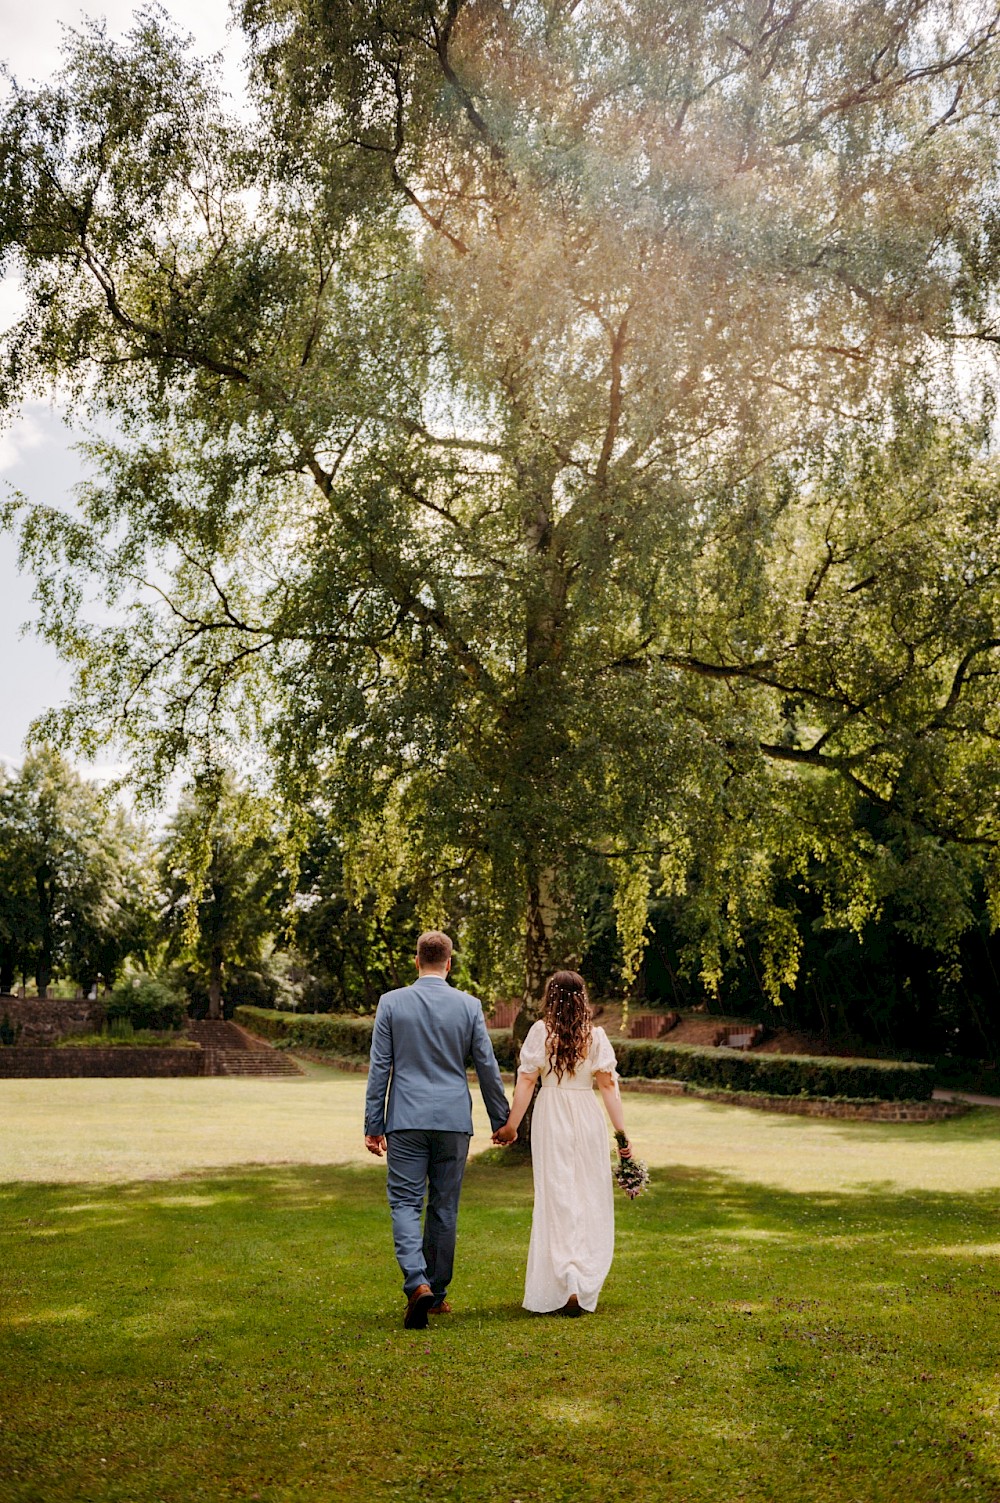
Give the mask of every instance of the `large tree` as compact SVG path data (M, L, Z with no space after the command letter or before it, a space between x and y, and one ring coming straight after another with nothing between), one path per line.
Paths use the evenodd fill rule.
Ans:
M579 948L577 893L611 872L629 973L642 946L649 881L675 889L696 877L704 977L749 921L763 929L767 989L794 982L798 940L770 861L837 863L840 910L852 924L878 897L860 803L898 821L915 847L993 850L996 830L997 495L976 361L995 345L997 9L927 0L855 5L634 0L602 8L492 0L246 0L254 108L246 123L227 119L211 75L160 22L144 18L123 46L93 28L72 40L65 72L48 87L12 91L3 126L0 219L4 260L23 275L28 311L9 337L4 400L56 380L121 437L90 444L99 478L82 490L76 516L35 506L23 518L23 553L38 575L43 629L81 665L72 724L125 737L151 780L230 735L261 735L293 800L320 786L355 878L393 891L406 871L444 891L457 872L473 894L471 928L482 968L509 969L509 943L521 937L529 998L554 952ZM88 626L81 596L92 578L126 613L123 625Z
M316 819L301 858L295 904L294 945L310 972L302 1005L306 1011L347 1011L363 1006L373 1011L383 991L407 985L412 978L417 939L423 927L420 894L406 887L393 894L355 891L345 877L342 846L336 834L322 819ZM452 924L457 916L453 908L449 916Z
M37 890L24 834L24 809L17 781L4 769L0 769L0 993L10 993L18 980L23 984L34 969L39 937L39 911Z
M65 916L65 932L62 948L62 967L86 992L110 989L119 980L128 960L147 961L156 944L155 857L148 831L120 807L107 808L98 803L99 818L92 829L86 864L86 879L81 889L71 894Z
M0 776L0 990L9 989L16 976L35 975L39 997L45 997L55 974L71 977L90 990L101 977L107 987L113 984L128 957L144 954L152 936L154 903L150 880L150 852L145 832L121 809L109 805L95 785L81 778L54 749L43 747L29 754L17 774Z
M160 870L164 897L163 920L167 938L166 960L186 963L187 979L206 988L209 1019L222 1019L227 972L259 966L268 940L282 927L284 910L289 896L289 879L282 866L283 845L274 822L273 808L251 789L241 785L227 769L204 768L182 794L160 845Z

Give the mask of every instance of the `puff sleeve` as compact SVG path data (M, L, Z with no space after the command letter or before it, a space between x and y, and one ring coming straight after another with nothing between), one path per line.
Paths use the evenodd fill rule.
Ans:
M546 1062L545 1044L546 1040L546 1029L544 1020L539 1020L531 1026L521 1046L518 1068L522 1074L536 1074L542 1071Z
M590 1057L590 1065L593 1072L607 1072L612 1075L617 1092L618 1086L617 1062L613 1047L604 1029L596 1026L593 1030Z

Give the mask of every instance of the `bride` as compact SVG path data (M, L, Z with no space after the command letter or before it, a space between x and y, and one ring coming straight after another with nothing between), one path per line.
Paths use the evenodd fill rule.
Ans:
M507 1123L494 1134L494 1141L505 1146L514 1141L540 1075L541 1085L531 1120L534 1204L523 1305L529 1311L576 1315L595 1310L614 1252L613 1190L607 1131L591 1086L596 1082L613 1127L624 1135L624 1118L617 1082L615 1054L603 1028L593 1026L585 982L575 971L557 971L546 984L544 1016L531 1027L522 1045L513 1104ZM627 1142L620 1156L632 1156Z

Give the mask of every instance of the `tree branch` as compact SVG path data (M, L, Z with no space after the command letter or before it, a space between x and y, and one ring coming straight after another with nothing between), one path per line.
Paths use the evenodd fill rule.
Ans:
M627 312L621 320L612 343L610 359L611 378L609 400L609 413L607 426L595 476L598 486L604 487L618 432L622 409L622 359L627 337L629 315Z
M497 690L490 673L451 622L439 600L434 607L428 606L411 587L403 588L395 570L382 567L369 547L369 564L373 579L408 616L419 624L432 627L445 644L452 656L472 683L497 697ZM334 502L333 476L324 470L315 456L308 456L304 465L326 499ZM367 527L342 507L337 507L337 516L354 538L370 546L370 534Z
M947 698L932 718L928 728L940 728L960 700L963 686L969 677L969 670L974 660L982 653L1000 648L1000 639L988 638L974 645L967 651L957 666Z

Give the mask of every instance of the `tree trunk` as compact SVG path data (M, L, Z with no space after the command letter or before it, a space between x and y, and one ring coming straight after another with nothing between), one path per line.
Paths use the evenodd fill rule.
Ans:
M538 884L534 883L529 890L526 919L524 984L521 1011L537 1018L551 957L550 940L541 904Z
M550 713L551 693L559 677L562 654L562 635L569 579L562 547L557 537L553 492L557 470L551 453L533 434L525 448L518 480L524 495L523 536L526 557L537 573L538 587L528 605L525 644L526 745L532 748L524 771L538 784L547 781L556 747ZM552 969L552 937L556 916L553 900L553 872L543 864L552 852L543 851L538 861L530 850L526 853L527 895L523 1005L514 1023L513 1040L518 1051L531 1026L542 1014L545 983ZM512 1151L527 1156L530 1152L531 1121L537 1086Z
M521 1046L527 1033L540 1014L537 1005L532 1007L526 998L514 1023L512 1032L518 1060ZM530 1157L531 1127L534 1105L538 1089L538 1085L518 1128L518 1138L509 1151L526 1159ZM519 1071L515 1069L515 1089Z
M385 932L384 927L380 920L376 919L375 923L376 931L385 948L388 959L390 974L394 987L399 988L401 983L391 942Z
M529 887L526 920L524 992L521 1009L514 1021L513 1040L519 1055L521 1045L529 1030L542 1014L545 983L552 969L551 929L554 916L549 899L551 888L551 875L543 872ZM511 1151L527 1156L530 1152L530 1137L534 1095L518 1131L518 1139Z
M223 1017L222 1000L222 980L223 958L221 947L216 946L212 948L210 963L209 998L208 1019L219 1020Z
M49 880L49 867L43 866L36 871L36 888L39 902L40 920L40 939L36 975L36 987L38 996L41 1000L47 997L49 984L52 978L52 970L54 946L53 921L53 896Z

